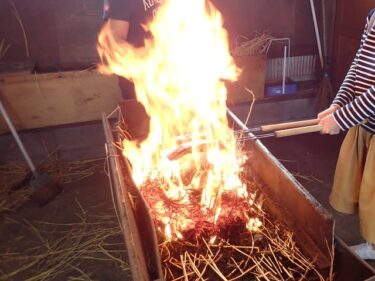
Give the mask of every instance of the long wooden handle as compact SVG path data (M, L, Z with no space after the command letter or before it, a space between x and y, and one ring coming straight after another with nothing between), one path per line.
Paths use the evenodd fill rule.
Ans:
M312 125L314 126L310 126L295 128L283 130L274 131L275 137L279 138L284 137L298 135L303 134L316 132L320 132L323 128L323 126L319 125Z
M259 127L261 131L265 132L269 132L287 129L301 127L307 126L316 125L320 122L319 121L318 119L310 119L308 120L299 121L291 122L281 123L269 125L264 125Z

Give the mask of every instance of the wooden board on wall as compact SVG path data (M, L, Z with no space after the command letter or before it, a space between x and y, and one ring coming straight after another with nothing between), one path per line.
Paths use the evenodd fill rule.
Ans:
M121 93L115 76L106 76L102 75L96 71L77 71L41 74L15 75L0 75L0 96L12 120L18 129L28 129L67 124L90 121L100 120L102 112L109 114L115 109L121 99ZM2 117L0 119L0 133L8 130Z

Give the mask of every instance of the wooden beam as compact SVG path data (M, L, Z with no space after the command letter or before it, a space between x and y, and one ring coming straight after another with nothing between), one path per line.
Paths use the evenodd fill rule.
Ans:
M86 70L82 71L59 72L43 74L16 74L0 75L0 97L3 101L8 112L17 129L29 129L98 120L100 120L102 112L110 113L115 109L121 99L121 93L115 76L105 76L95 71ZM0 133L4 132L8 130L4 122L3 118L0 118Z

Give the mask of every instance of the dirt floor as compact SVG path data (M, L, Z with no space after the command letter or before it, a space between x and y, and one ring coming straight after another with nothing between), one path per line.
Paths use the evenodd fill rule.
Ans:
M103 158L93 161L70 162L50 169L47 173L59 176L64 182L62 191L54 200L40 208L34 201L25 199L27 195L22 189L7 194L11 200L0 201L0 232L2 238L0 244L0 280L101 280L106 281L131 280L123 239L114 208L108 179L105 173L105 162ZM350 245L363 242L358 230L358 218L354 215L350 216L337 213L328 205L328 198L338 152L343 136L324 136L317 134L307 135L282 139L263 139L263 143L302 184L336 219L336 234ZM12 177L12 183L19 179L23 168L15 166L6 169L4 165L0 170L0 183L2 190ZM375 267L375 263L370 264Z

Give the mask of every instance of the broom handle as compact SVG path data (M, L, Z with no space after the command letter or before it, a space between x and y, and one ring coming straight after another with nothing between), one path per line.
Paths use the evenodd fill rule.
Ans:
M21 151L30 169L34 176L36 176L37 175L35 166L32 161L27 152L22 142L19 137L19 136L12 123L5 109L1 100L0 101L0 110L11 132Z
M310 0L310 3L313 20L317 44L321 66L322 70L324 67L323 54L322 49L322 45L321 43L319 29L317 21L316 13L315 9L314 2L313 0Z
M303 134L316 132L320 132L323 128L323 126L321 125L312 125L314 126L310 126L295 128L283 130L275 131L274 134L276 138L286 137L291 136Z
M320 122L319 121L318 119L311 119L307 120L281 123L269 125L264 125L259 127L262 132L269 132L281 130L294 128L307 126L316 125Z

